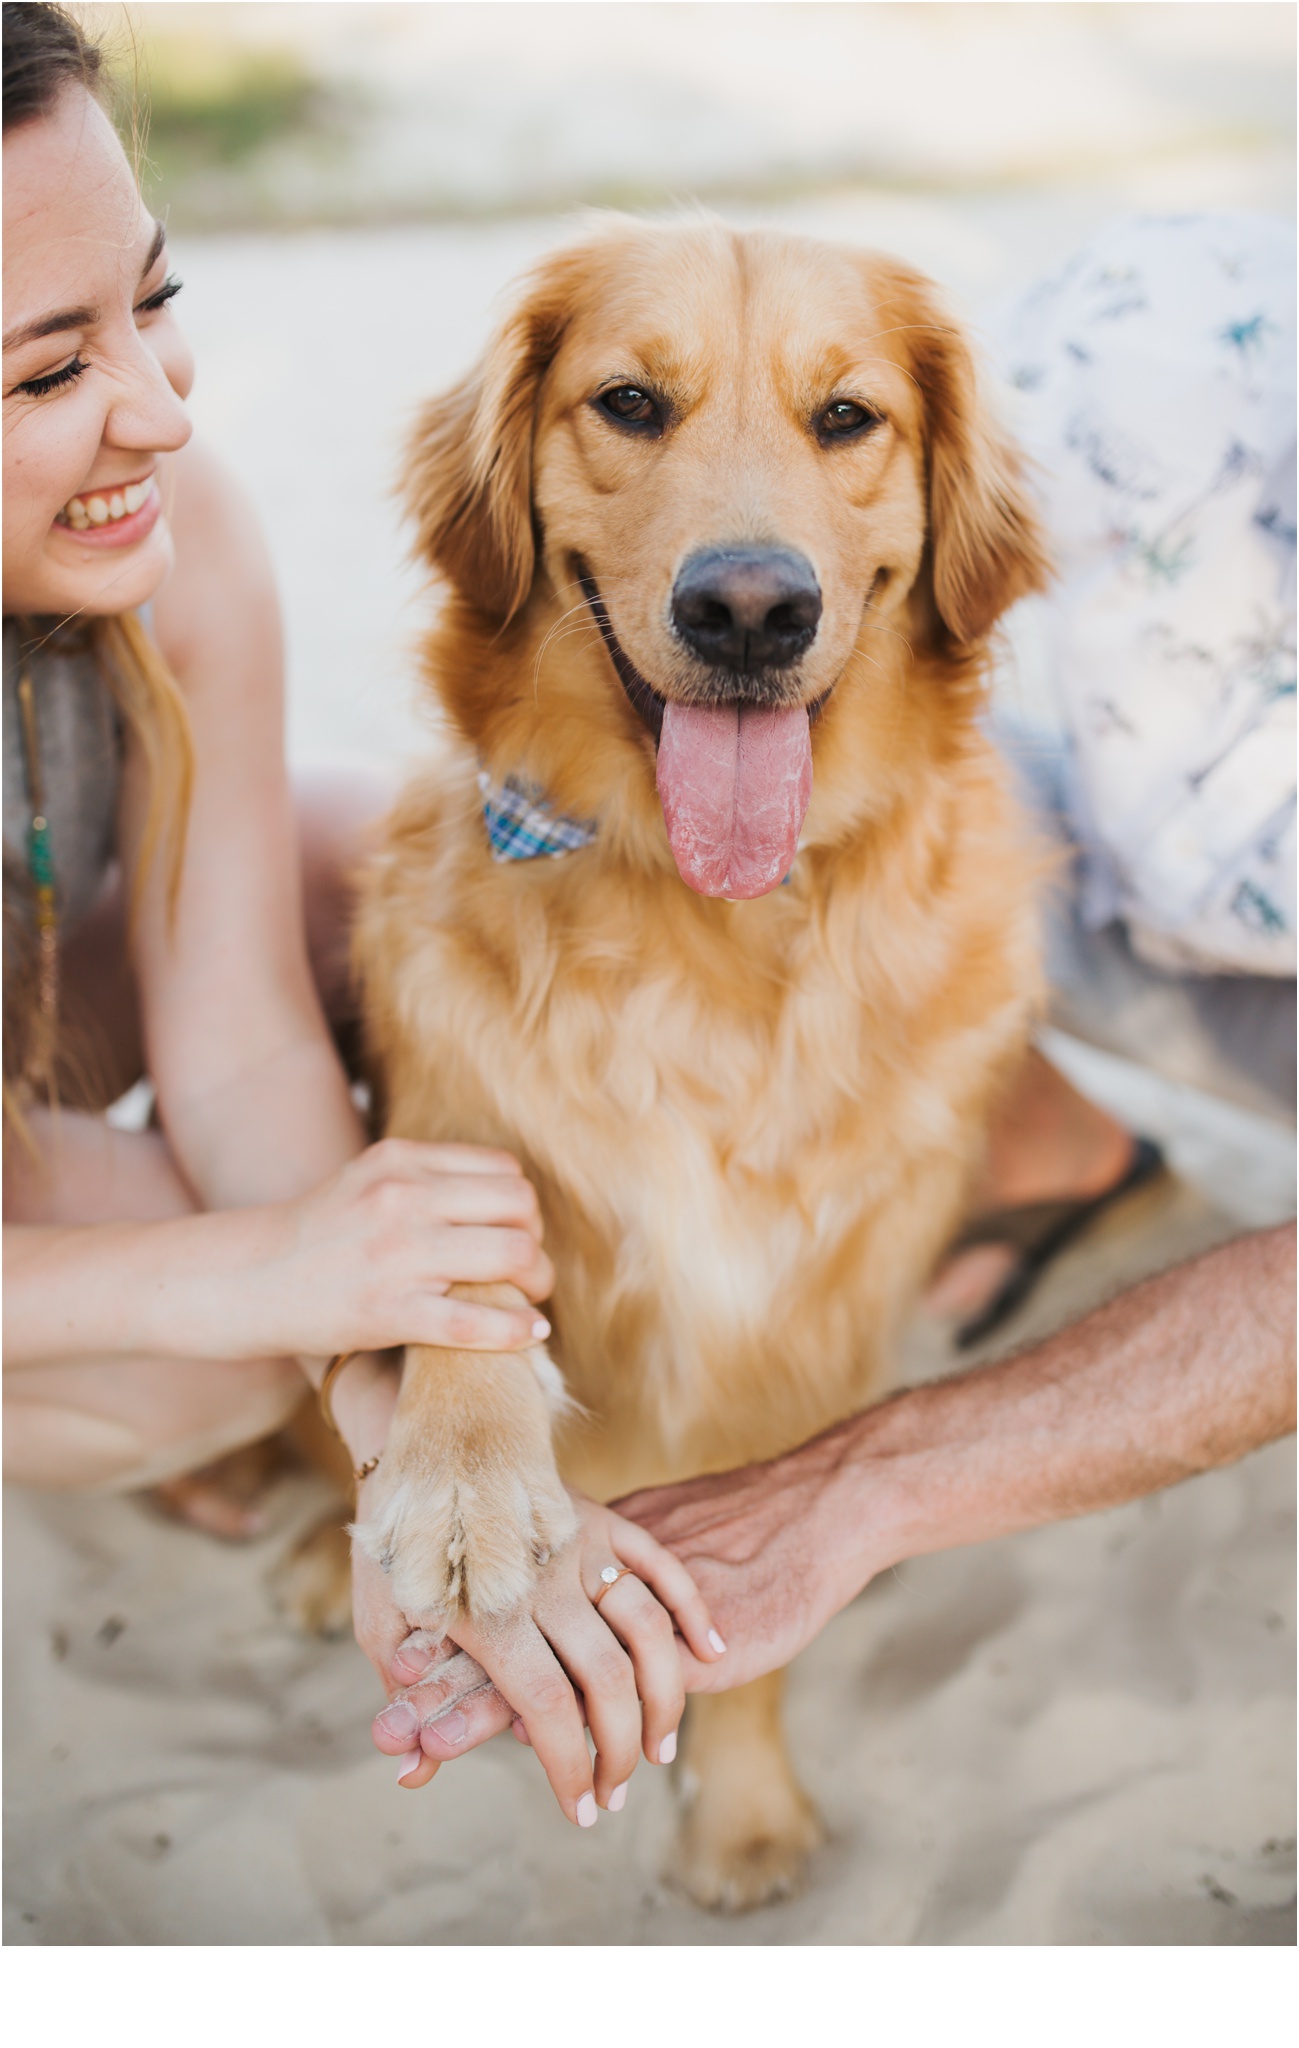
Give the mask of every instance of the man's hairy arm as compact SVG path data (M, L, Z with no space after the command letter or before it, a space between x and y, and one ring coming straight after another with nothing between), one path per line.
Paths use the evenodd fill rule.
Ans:
M1294 1428L1295 1232L1292 1226L1244 1237L1135 1287L1045 1342L1005 1361L900 1394L772 1463L640 1494L618 1505L682 1556L731 1650L717 1666L690 1665L691 1689L722 1690L785 1664L878 1572L905 1559L1108 1508L1237 1458Z

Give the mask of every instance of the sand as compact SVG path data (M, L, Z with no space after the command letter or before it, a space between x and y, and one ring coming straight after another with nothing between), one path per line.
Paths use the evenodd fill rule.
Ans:
M61 1498L9 1491L6 1526L8 1819L5 1940L21 1945L604 1944L1288 1944L1294 1940L1293 1445L1288 1443L1117 1512L906 1565L867 1588L794 1666L787 1716L801 1771L832 1830L802 1898L734 1921L700 1913L663 1879L675 1813L669 1773L639 1768L624 1812L581 1834L561 1818L534 1759L507 1737L443 1772L426 1792L405 1794L367 1739L376 1682L353 1645L303 1642L274 1613L265 1578L321 1499L311 1479L287 1479L273 1497L274 1528L248 1547L225 1546L162 1521L136 1498ZM1068 1046L1074 1068L1168 1143L1190 1180L1137 1203L1061 1264L1003 1344L1051 1327L1128 1280L1289 1208L1294 1154L1289 1134ZM941 1331L918 1325L907 1347L906 1376L924 1378L952 1364Z

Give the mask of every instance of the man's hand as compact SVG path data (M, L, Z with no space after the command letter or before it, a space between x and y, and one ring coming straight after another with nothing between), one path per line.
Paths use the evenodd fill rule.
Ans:
M637 1494L619 1503L620 1512L649 1529L686 1564L730 1648L717 1667L685 1658L689 1690L721 1690L786 1664L877 1572L902 1560L1105 1509L1235 1460L1295 1427L1293 1225L1241 1238L1143 1283L1025 1353L896 1395L775 1462Z
M724 1690L784 1667L863 1586L885 1560L871 1561L870 1500L859 1488L849 1500L843 1479L848 1436L833 1432L774 1462L639 1493L617 1503L619 1513L643 1526L685 1563L729 1649L723 1662L705 1665L681 1646L688 1691Z

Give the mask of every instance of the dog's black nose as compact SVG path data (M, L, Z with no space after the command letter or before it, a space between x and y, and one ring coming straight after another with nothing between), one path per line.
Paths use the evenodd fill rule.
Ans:
M814 568L802 555L782 548L734 548L703 549L685 561L672 592L671 614L675 630L694 655L710 665L745 674L791 666L805 653L815 636L823 607Z

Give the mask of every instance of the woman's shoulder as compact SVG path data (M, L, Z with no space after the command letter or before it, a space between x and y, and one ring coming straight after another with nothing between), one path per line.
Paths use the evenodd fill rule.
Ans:
M197 644L224 640L242 613L274 605L274 583L266 544L253 506L233 472L209 447L195 440L170 460L164 491L174 542L174 565L153 603L154 632L165 655L179 671Z
M166 458L171 470L172 496L171 514L173 527L209 526L215 530L231 520L246 520L254 517L251 502L232 469L207 442L195 437L180 451Z

